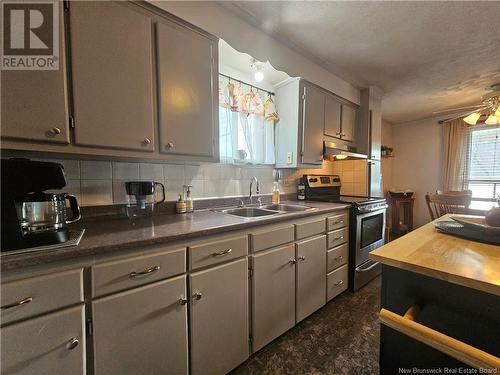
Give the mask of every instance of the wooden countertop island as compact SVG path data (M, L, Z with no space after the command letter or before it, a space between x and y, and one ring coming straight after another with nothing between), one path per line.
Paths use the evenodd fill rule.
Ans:
M369 257L383 264L410 271L500 296L500 247L459 238L438 232L430 222L414 231L387 244L371 252ZM450 220L448 214L437 220Z
M500 247L467 240L440 233L430 223L370 253L370 258L382 263L381 319L380 374L408 373L500 373ZM448 215L437 220L450 220Z

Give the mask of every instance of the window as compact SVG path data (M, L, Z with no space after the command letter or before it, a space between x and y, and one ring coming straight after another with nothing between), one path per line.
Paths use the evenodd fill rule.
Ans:
M492 202L496 201L498 195L500 195L500 127L488 125L472 126L468 136L468 146L465 171L466 175L465 183L468 190L472 190L473 201L472 208L485 209L492 207Z

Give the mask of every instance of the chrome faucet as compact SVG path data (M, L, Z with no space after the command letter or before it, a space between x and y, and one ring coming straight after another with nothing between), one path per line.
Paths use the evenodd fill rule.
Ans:
M249 194L249 204L252 204L252 191L253 183L256 182L256 194L260 194L260 184L257 178L255 176L251 179L250 183Z

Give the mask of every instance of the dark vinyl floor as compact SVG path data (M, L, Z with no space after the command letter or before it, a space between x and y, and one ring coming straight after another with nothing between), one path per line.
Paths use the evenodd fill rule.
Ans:
M255 354L247 361L234 370L232 374L353 374L357 375L366 374L378 374L379 332L378 313L380 309L380 294L381 278L378 277L355 293L345 292L283 335Z

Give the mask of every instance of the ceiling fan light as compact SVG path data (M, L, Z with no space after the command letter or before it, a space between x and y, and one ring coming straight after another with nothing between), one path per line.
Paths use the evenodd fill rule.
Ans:
M471 125L476 125L477 122L481 116L481 113L479 112L474 112L463 118L464 123L465 122Z
M490 114L486 120L485 123L489 125L494 125L499 124L498 118L493 114Z

